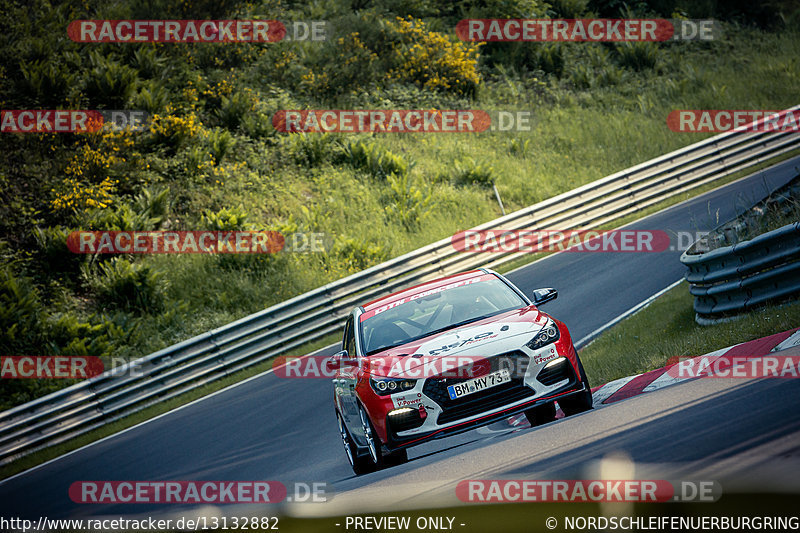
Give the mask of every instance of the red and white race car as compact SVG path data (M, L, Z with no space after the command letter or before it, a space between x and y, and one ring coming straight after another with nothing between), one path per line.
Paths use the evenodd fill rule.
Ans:
M476 428L523 411L533 426L554 420L556 400L566 416L592 409L591 389L566 325L539 310L537 306L558 297L556 289L536 289L533 302L507 279L491 270L480 269L445 277L404 290L355 308L346 321L341 351L326 362L335 373L334 398L336 414L346 454L356 474L407 461L407 448L428 440Z

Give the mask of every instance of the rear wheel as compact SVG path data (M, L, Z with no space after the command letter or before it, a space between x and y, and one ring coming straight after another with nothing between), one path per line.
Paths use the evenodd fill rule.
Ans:
M356 475L361 475L375 470L371 462L364 457L358 457L357 448L350 435L345 425L341 416L338 412L336 413L340 434L342 439L346 455L353 470Z
M584 385L586 390L580 393L558 400L559 405L566 416L570 416L576 414L592 409L593 400L590 386L582 364L578 357L578 366L580 378Z
M527 410L524 413L531 426L538 426L555 420L556 412L555 404L551 402L546 404L540 405Z

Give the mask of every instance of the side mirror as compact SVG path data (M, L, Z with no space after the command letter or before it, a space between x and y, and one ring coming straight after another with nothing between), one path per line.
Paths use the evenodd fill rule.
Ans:
M550 301L556 299L558 295L558 291L553 288L541 288L533 290L533 303L538 306Z
M333 372L348 367L354 367L358 365L358 362L354 359L349 358L347 350L343 350L336 353L325 361L326 370Z

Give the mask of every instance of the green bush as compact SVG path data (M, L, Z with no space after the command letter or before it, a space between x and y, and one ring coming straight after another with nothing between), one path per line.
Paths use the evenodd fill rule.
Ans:
M170 100L170 94L163 86L152 80L148 80L140 85L137 92L133 94L131 102L134 109L147 111L152 114L164 112Z
M394 153L375 142L353 141L348 140L340 145L337 161L345 163L357 170L364 172L373 177L383 179L392 174L399 175L406 175L415 165L414 161L410 162L398 154Z
M34 228L34 238L37 244L37 266L43 271L53 275L57 275L71 281L79 275L81 266L85 260L85 256L71 252L67 246L67 238L70 232L67 228L59 226L53 227Z
M625 67L630 68L636 71L641 71L655 68L658 62L659 56L659 51L658 47L655 43L647 42L624 42L615 44L615 50L620 64Z
M491 188L495 183L494 168L488 164L479 164L473 159L469 157L455 162L453 172L451 176L452 183L457 186L476 185L482 187Z
M135 50L132 65L138 72L140 76L146 79L167 79L171 71L171 66L167 57L160 55L155 48L150 48L140 47Z
M46 315L41 303L39 293L31 278L19 277L8 267L0 268L0 351L4 354L12 355L17 354L23 355L34 353L43 347L46 336L44 329Z
M583 64L577 64L572 67L570 75L570 80L575 87L579 89L590 89L595 83L595 74L593 70L590 66Z
M92 315L85 319L78 318L74 312L48 314L40 298L40 293L30 278L15 275L9 268L1 268L0 273L0 351L5 355L26 355L37 356L62 355L108 357L113 356L130 356L127 350L138 341L137 334L141 323L139 319L119 313L112 315ZM1 379L0 384L0 411L55 391L75 381L71 380Z
M245 230L248 226L247 224L248 214L241 205L229 208L223 208L216 212L206 211L202 214L201 223L204 229L218 231L228 231Z
M566 61L564 51L565 49L563 43L498 42L500 43L487 43L482 50L482 57L487 67L494 67L499 64L511 67L523 72L531 72L539 70L545 73L559 77L563 75Z
M326 98L401 85L410 84L426 90L475 98L481 80L478 71L478 44L464 43L447 34L429 30L424 20L409 18L386 19L379 13L371 12L344 17L337 22L337 27L346 28L346 33L327 44L305 52L307 69L301 76L299 88L307 94Z
M453 4L459 12L462 18L543 18L547 13L548 3L540 0L459 0Z
M413 180L407 173L396 175L389 175L387 179L389 184L388 203L385 209L389 218L399 223L408 230L416 230L428 215L433 207L433 198L431 192L426 192L415 185Z
M170 195L170 188L155 186L143 189L129 202L119 202L113 208L103 209L93 209L88 212L83 221L89 229L101 231L149 231L159 229L168 217L171 210Z
M53 61L49 59L28 62L20 64L20 68L25 84L25 89L18 94L23 97L31 104L46 108L64 105L67 101L75 98L79 88L79 78L76 72L68 65L61 61Z
M144 314L151 314L156 313L164 309L166 285L162 275L142 262L134 262L122 257L115 257L107 261L98 264L96 268L87 267L83 269L85 278L90 286L94 291L101 305L116 309Z
M128 345L135 340L142 323L142 317L133 317L120 311L109 316L104 314L92 315L84 321L69 313L58 313L50 317L49 324L49 336L48 341L56 352L61 354L76 356L90 356L107 358L121 355L121 348Z
M285 135L281 140L281 145L296 163L311 168L329 161L335 153L336 147L335 139L332 135L325 133L296 133Z
M549 0L554 17L552 18L559 18L574 19L581 18L586 14L587 8L588 0Z
M235 139L231 133L224 129L216 128L208 132L207 139L209 153L218 165L223 160L226 155L232 151L236 144Z
M340 237L335 241L330 254L336 257L335 263L343 265L347 272L358 272L387 260L389 256L388 252L380 245L359 240L347 237Z
M602 67L592 67L586 64L580 63L575 65L571 68L570 79L571 83L578 89L584 90L596 87L604 87L616 85L620 83L623 77L623 72L620 68L613 65L606 65Z
M93 107L113 109L120 109L125 107L137 88L138 80L138 72L127 65L122 64L98 51L89 52L90 68L86 76L86 85L83 92Z
M222 126L231 130L235 130L243 123L246 117L254 111L254 102L250 94L243 92L234 92L230 97L222 96L220 106L216 113L217 118Z

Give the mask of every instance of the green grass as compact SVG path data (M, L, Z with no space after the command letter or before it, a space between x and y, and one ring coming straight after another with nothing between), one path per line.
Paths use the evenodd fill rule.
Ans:
M689 293L687 284L682 283L657 299L647 307L608 330L581 351L580 356L591 383L595 386L620 378L664 367L670 358L702 355L722 348L795 328L800 326L800 302L794 302L783 305L765 307L747 314L738 319L709 326L700 326L694 321L693 298Z

